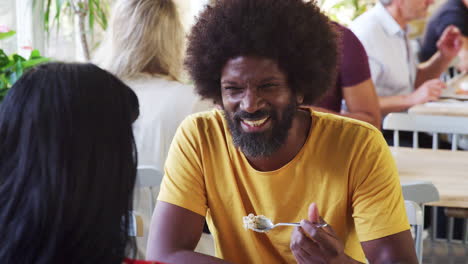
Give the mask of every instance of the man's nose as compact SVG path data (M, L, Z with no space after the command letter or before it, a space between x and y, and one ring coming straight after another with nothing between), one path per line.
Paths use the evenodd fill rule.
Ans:
M241 102L240 106L241 110L251 113L253 113L264 107L265 103L265 101L262 97L257 88L247 88Z

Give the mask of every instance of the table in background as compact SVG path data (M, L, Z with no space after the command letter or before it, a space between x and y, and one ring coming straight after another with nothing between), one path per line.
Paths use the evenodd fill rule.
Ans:
M401 182L410 181L427 181L432 182L439 192L440 197L440 201L428 203L430 205L446 207L468 208L468 152L462 151L437 150L427 149L418 149L399 147L392 147L391 150L397 164Z
M468 117L468 102L459 103L437 102L432 102L430 103L422 104L414 106L408 109L408 113L413 114L429 115L448 116L457 116Z

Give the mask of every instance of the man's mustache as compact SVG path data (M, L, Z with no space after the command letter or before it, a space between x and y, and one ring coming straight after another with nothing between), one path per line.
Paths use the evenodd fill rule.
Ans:
M258 110L257 112L251 113L243 111L238 111L234 114L233 118L237 120L244 119L260 119L269 116L273 116L273 115L270 111L264 110Z

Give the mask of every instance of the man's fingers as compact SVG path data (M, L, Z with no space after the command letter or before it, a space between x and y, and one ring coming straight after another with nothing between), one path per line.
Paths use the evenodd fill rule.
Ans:
M311 203L308 209L308 217L309 221L310 221L314 223L318 223L319 221L319 212L316 204L315 203Z
M320 227L316 224L315 224L305 220L301 221L301 226L305 233L305 235L309 236L317 245L329 255L334 256L338 255L340 251L339 245L339 241L334 232L331 226Z
M296 227L293 231L291 239L291 243L290 247L295 257L299 263L322 263L318 261L323 258L323 254L321 251L320 247L307 236L303 232L302 228Z
M306 252L307 252L308 255L315 255L320 254L320 247L312 240L305 234L302 228L298 228L299 233L298 236L298 241L297 241L300 246L300 248Z

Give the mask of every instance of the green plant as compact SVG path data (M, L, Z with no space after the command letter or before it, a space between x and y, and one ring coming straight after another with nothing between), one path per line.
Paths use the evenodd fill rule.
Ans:
M16 54L7 55L2 48L0 51L0 103L8 91L8 90L21 76L25 71L41 63L49 61L50 59L41 56L38 50L33 50L30 55L28 59ZM13 36L15 34L14 31L9 31L0 33L0 39Z
M90 55L87 33L94 33L94 27L96 23L103 29L106 30L108 21L109 0L35 0L34 4L35 8L39 4L39 8L42 8L43 16L43 22L46 32L49 33L51 26L51 22L55 22L59 31L60 27L60 22L64 16L75 16L78 20L80 39L85 57L89 61ZM89 32L85 29L89 27ZM86 19L88 23L86 28ZM51 17L54 12L53 18Z
M14 35L15 35L16 32L11 30L10 31L2 32L0 32L0 40L2 40L10 37Z
M344 25L347 25L353 20L375 4L375 0L340 0L336 1L330 0L323 0L319 2L319 4L325 12L331 19L340 23ZM328 5L331 3L333 5Z

